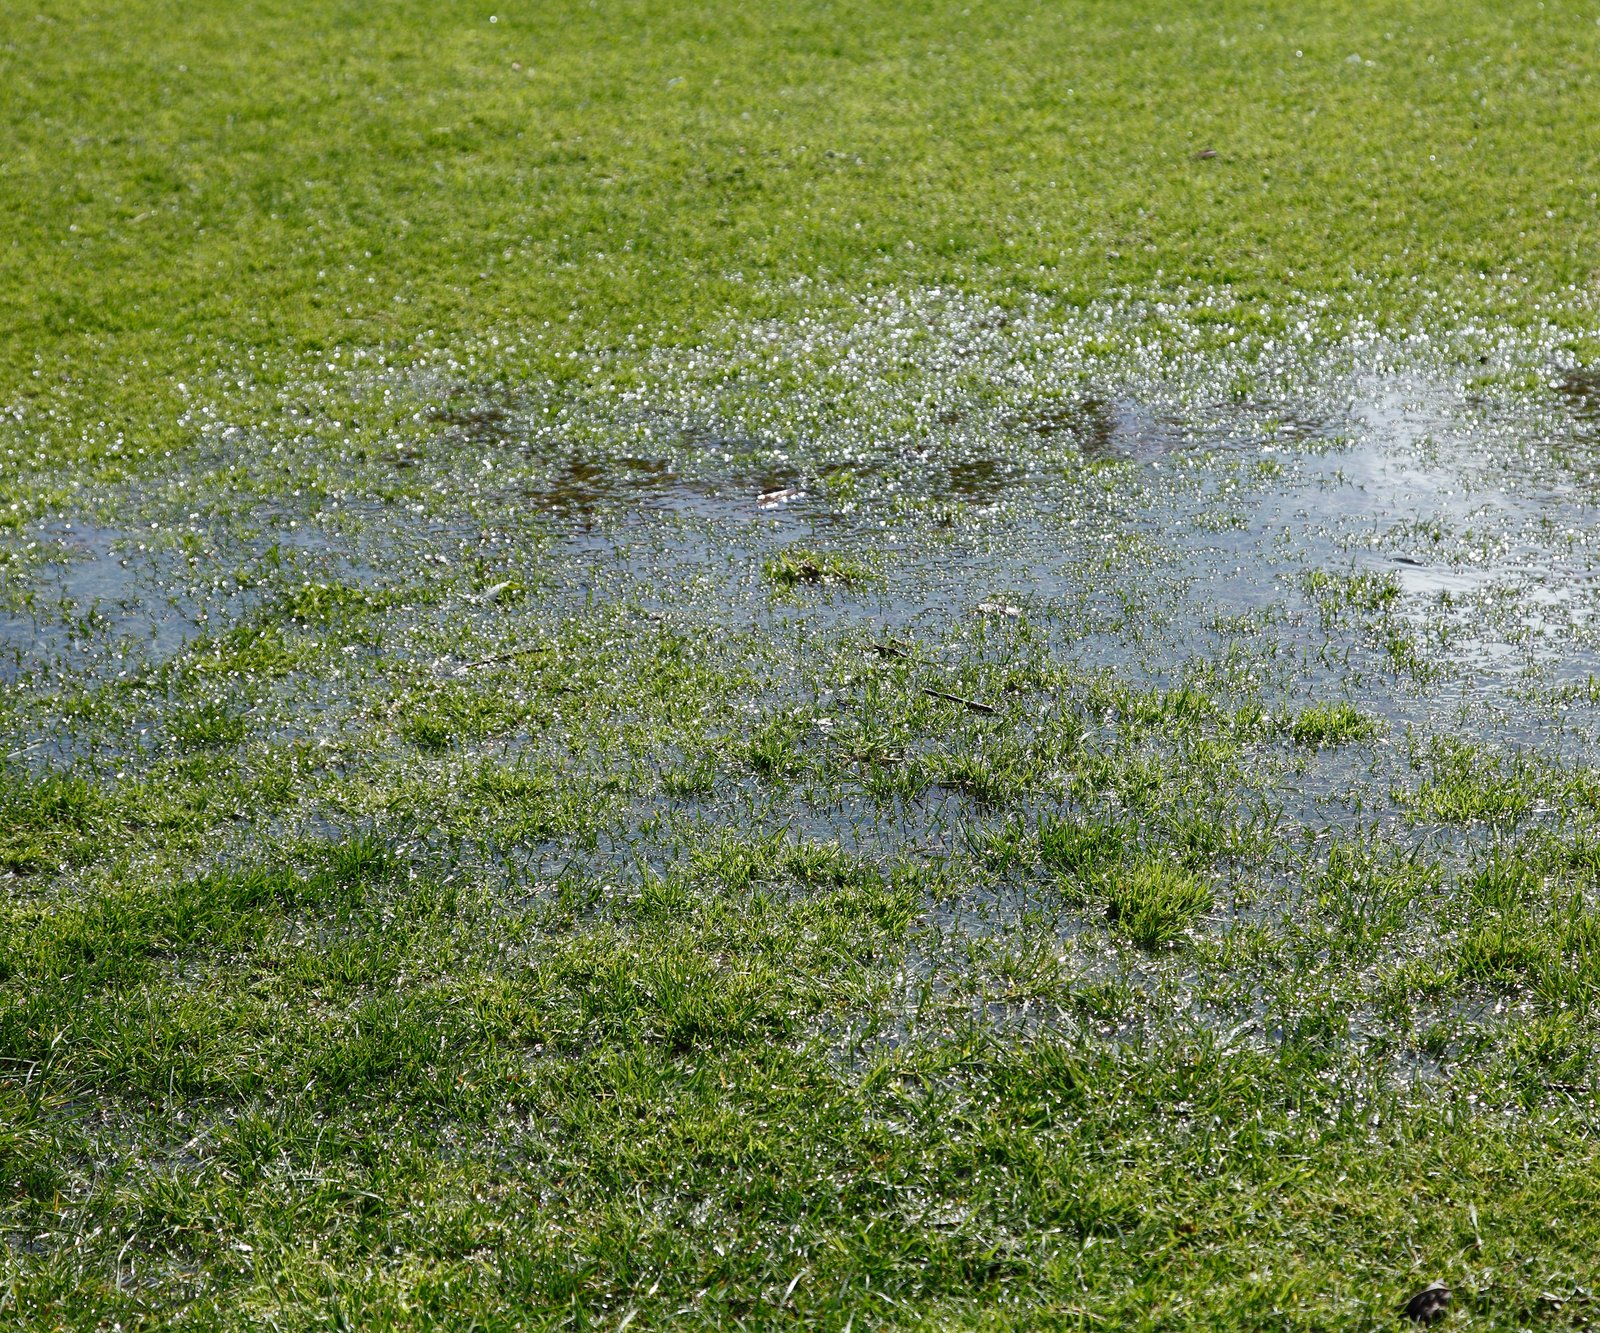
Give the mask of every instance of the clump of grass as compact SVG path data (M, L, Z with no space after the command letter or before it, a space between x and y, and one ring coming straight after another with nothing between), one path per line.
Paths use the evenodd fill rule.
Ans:
M1212 906L1213 895L1211 887L1167 860L1150 860L1109 878L1106 914L1115 927L1141 947L1154 948L1171 943L1187 932L1196 920Z
M1391 627L1384 637L1384 649L1395 671L1399 674L1407 675L1420 685L1426 685L1437 679L1444 670L1444 663L1429 654L1423 642L1408 627Z
M1441 742L1435 746L1431 774L1409 801L1417 818L1452 823L1514 818L1527 812L1533 802L1533 784L1536 775L1523 762L1507 762L1479 752L1475 747L1457 742Z
M927 757L923 765L932 782L948 789L960 791L985 806L1000 807L1015 803L1039 786L1043 770L1036 756L1016 741L1006 741L977 749Z
M369 589L338 584L306 582L284 591L278 604L282 614L292 621L302 624L324 626L337 624L370 611L387 609L399 600L394 591Z
M1514 1086L1520 1087L1525 1105L1534 1105L1548 1085L1581 1082L1587 1072L1591 1043L1584 1035L1580 1019L1571 1012L1535 1015L1508 1034L1500 1053L1502 1068Z
M1175 689L1148 691L1124 689L1115 692L1115 706L1120 717L1127 725L1149 730L1187 727L1192 728L1214 717L1218 710L1212 700L1202 691L1191 685L1184 685Z
M1286 729L1295 744L1315 748L1331 747L1370 738L1378 732L1378 725L1375 720L1365 716L1348 703L1332 704L1323 703L1306 708L1287 721Z
M800 771L805 764L800 745L804 730L801 720L793 715L782 715L768 719L750 730L746 738L734 750L756 773L765 778L774 779L790 776Z
M1087 876L1122 859L1128 840L1128 830L1122 825L1099 820L1079 821L1047 816L1040 821L1037 832L1039 858L1048 868L1077 877Z
M197 677L253 676L264 678L281 677L310 661L313 655L302 642L293 642L277 623L251 621L216 637L202 638L192 646L184 665Z
M1392 574L1360 573L1329 573L1325 570L1313 570L1301 579L1301 590L1315 607L1323 629L1334 629L1349 613L1361 618L1384 615L1400 598L1400 580Z
M1466 900L1473 908L1504 917L1513 915L1536 903L1542 895L1542 878L1537 869L1527 861L1502 851L1497 851L1465 882Z
M173 721L171 732L174 743L182 750L218 749L238 744L246 735L247 725L244 717L217 700L201 703L182 710Z
M1312 570L1306 575L1302 583L1303 590L1316 604L1325 626L1336 622L1346 609L1369 614L1385 611L1400 597L1401 589L1398 578L1392 573L1378 574L1372 572L1332 573L1322 570Z
M1378 942L1401 930L1423 902L1440 887L1439 869L1419 858L1386 852L1358 843L1335 843L1329 850L1326 865L1315 884L1317 906L1333 927L1329 946L1344 954L1355 953L1375 947Z
M423 751L440 754L454 746L504 734L529 721L531 714L528 706L494 690L483 690L461 685L446 685L425 691L417 690L402 702L397 729L400 735Z
M860 561L836 553L791 547L764 563L765 577L782 590L789 591L802 584L838 584L854 586L864 582L868 571Z
M716 768L708 758L702 756L679 767L663 772L661 780L662 790L667 795L680 798L688 798L709 796L715 788Z
M88 833L105 804L100 794L83 779L74 775L48 773L35 777L0 762L0 870L23 874L40 871L54 862L68 844L76 844Z
M1493 919L1465 933L1455 946L1457 975L1464 979L1479 981L1502 988L1514 987L1526 976L1550 960L1550 943L1543 939L1527 919L1517 916L1509 919Z

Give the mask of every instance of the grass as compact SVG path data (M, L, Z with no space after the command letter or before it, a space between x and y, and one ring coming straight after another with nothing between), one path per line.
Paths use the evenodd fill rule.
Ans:
M0 843L0 856L6 869L15 874L26 874L49 868L55 856L77 845L93 828L94 818L101 803L96 792L84 779L51 772L39 778L10 767L0 770L0 811L4 812L7 833Z
M1569 3L1170 8L1133 0L1060 9L612 5L89 5L56 0L1 14L0 375L0 1325L22 1328L1396 1328L1401 1301L1437 1277L1456 1291L1451 1323L1483 1329L1582 1326L1592 1317L1600 983L1600 799L1586 544L1594 414L1596 198L1584 185L1600 69L1594 13Z
M1174 942L1204 913L1213 906L1212 888L1174 866L1160 861L1150 861L1115 875L1108 886L1107 919L1142 948L1153 948Z
M859 561L841 554L790 548L779 553L765 564L764 571L767 578L780 590L789 591L803 584L840 584L848 586L862 582L866 576L866 567Z
M873 11L816 10L769 24L754 14L709 13L687 24L643 3L616 14L575 6L458 14L437 26L417 7L307 9L289 0L240 13L183 11L149 0L115 18L67 2L11 19L4 34L12 163L3 180L11 237L0 285L15 316L0 393L41 423L13 459L75 457L125 469L186 443L175 422L224 382L259 414L291 369L507 322L542 333L512 359L541 374L571 375L567 352L598 343L696 341L730 310L759 317L813 298L781 295L798 275L854 287L887 278L912 286L986 272L1077 303L1109 288L1230 288L1237 297L1212 326L1222 343L1283 330L1306 292L1349 298L1357 310L1400 319L1426 311L1432 282L1481 309L1511 316L1587 280L1599 212L1571 179L1594 74L1567 7L1226 11L1186 17L1120 4L1079 16L933 10L889 29ZM1533 286L1507 305L1497 284L1507 269ZM610 40L618 23L641 38L625 52ZM356 422L356 438L382 439L379 422ZM765 73L781 64L788 80L773 91Z
M1392 607L1402 594L1399 579L1393 574L1381 575L1366 571L1351 573L1338 573L1317 569L1309 572L1302 581L1304 589L1317 605L1325 625L1335 625L1346 610L1370 613L1382 612Z
M1550 779L1524 756L1495 754L1451 738L1442 738L1432 746L1425 777L1411 801L1417 817L1452 822L1513 819L1532 808L1542 781Z
M1349 704L1332 704L1322 703L1302 710L1287 722L1286 729L1296 744L1315 748L1338 745L1371 737L1377 730L1376 723Z

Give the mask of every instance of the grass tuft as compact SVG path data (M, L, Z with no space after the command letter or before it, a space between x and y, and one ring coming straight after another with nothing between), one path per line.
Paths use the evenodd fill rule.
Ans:
M1107 917L1118 931L1143 948L1152 949L1173 943L1189 931L1196 921L1214 905L1212 887L1168 861L1153 860L1107 874Z
M854 586L864 582L868 574L866 566L858 560L835 553L802 548L791 548L768 560L762 567L766 578L781 590L788 591L805 584Z
M1335 704L1317 704L1302 710L1287 721L1287 732L1296 744L1310 748L1331 747L1368 739L1377 734L1379 725L1347 703Z

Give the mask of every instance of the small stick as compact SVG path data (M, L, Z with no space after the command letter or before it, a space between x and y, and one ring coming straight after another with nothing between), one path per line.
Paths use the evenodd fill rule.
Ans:
M909 659L910 654L904 647L891 641L870 644L868 650L881 657L905 660Z
M987 715L992 715L998 713L998 708L986 703L930 687L923 687L923 693L930 696L962 705L972 711Z
M457 674L485 666L503 663L520 657L555 651L547 646L536 646L517 649L466 663L457 668Z

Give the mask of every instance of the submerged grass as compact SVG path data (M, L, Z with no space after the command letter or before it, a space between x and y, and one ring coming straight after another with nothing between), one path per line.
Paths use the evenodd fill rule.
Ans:
M0 14L0 216L0 842L0 1324L15 1328L1380 1327L1436 1277L1473 1327L1583 1326L1593 1315L1600 918L1593 531L1596 198L1582 176L1600 106L1596 15L1576 4L982 7L363 6L283 0L236 8L53 1Z

